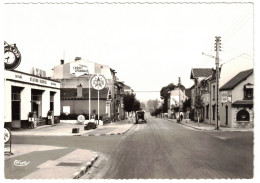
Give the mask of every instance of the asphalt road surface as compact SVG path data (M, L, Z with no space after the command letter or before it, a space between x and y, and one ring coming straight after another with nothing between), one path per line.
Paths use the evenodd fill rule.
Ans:
M126 135L86 137L82 136L70 137L37 137L15 136L12 143L24 144L22 143L33 144L50 145L57 146L79 148L92 150L97 152L101 155L98 160L90 170L82 179L148 179L159 178L164 179L193 178L249 178L253 177L253 132L243 132L199 131L162 119L149 117L147 124L136 124Z

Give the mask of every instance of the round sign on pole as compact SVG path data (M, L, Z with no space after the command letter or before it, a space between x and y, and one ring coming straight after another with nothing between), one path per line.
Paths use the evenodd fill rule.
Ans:
M105 80L104 76L100 75L95 75L91 80L91 84L94 89L99 90L103 90L101 89L105 88L106 84L106 78Z
M84 115L79 115L77 118L77 119L79 123L83 123L85 120L85 119Z

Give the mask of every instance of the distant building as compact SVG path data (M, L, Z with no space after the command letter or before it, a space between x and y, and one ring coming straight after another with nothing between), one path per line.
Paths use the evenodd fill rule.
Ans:
M73 61L68 63L64 63L64 61L61 61L61 65L55 66L53 69L53 79L60 81L61 85L61 113L66 112L80 114L84 113L89 115L89 107L91 110L90 115L97 114L98 110L97 106L97 91L91 87L89 83L90 79L93 75L98 74L103 75L106 79L107 83L104 89L100 90L100 115L102 119L109 118L116 120L124 118L123 114L122 109L121 101L123 90L123 83L118 81L118 79L116 76L116 71L112 69L108 66L85 60L81 60L81 58L78 58ZM89 99L89 88L90 86L91 97ZM91 105L89 106L89 100L91 100Z
M179 118L179 114L178 112L180 106L180 111L182 115L184 115L183 106L184 101L188 99L188 98L185 93L186 89L183 87L175 87L174 90L169 91L168 106L168 117L177 118Z
M201 86L201 82L207 78L212 75L213 71L211 68L192 68L190 76L190 80L191 78L194 82L194 89L192 89L192 107L194 116L191 117L195 119L193 120L197 120L198 116L197 115L197 109L195 109L194 104L195 106L195 101L197 96L201 96L203 92L202 91L201 89L205 87L202 84ZM203 108L198 111L198 112L200 119L203 119L204 113L205 113L204 108Z
M130 86L126 85L124 85L124 92L130 94L134 93L134 91Z
M253 97L254 84L253 69L249 69L239 73L231 79L220 88L220 109L219 107L220 115L220 125L225 126L239 128L254 128L254 110L253 106L254 104L253 100L254 96Z

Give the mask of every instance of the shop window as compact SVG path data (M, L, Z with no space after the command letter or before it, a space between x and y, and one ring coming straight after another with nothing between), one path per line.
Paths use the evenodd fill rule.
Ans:
M249 112L245 110L241 110L237 113L236 120L239 121L249 121L250 117Z

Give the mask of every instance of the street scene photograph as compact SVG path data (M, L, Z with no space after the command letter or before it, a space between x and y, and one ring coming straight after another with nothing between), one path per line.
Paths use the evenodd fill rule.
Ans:
M256 129L257 123L255 121L257 114L255 98L256 92L256 84L255 34L256 9L255 2L207 1L195 2L117 1L77 1L73 2L61 1L28 1L4 1L1 5L2 14L3 48L4 63L1 68L1 80L2 108L0 115L3 121L4 144L1 159L1 180L71 180L75 179L83 181L98 180L176 180L184 179L193 180L238 180L253 181L257 176Z

